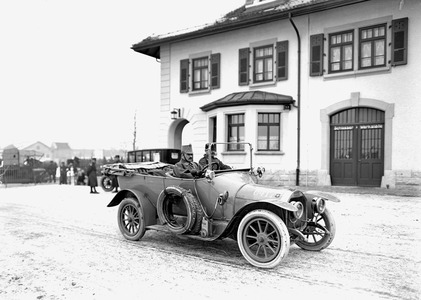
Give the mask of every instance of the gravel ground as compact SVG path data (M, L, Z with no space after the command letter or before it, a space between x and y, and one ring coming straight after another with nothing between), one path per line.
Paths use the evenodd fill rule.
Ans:
M409 197L394 195L359 194L333 191L333 195L341 199L342 203L327 203L337 222L336 237L331 246L322 252L307 252L293 245L286 260L275 269L265 270L254 268L244 260L234 240L225 240L208 243L178 237L164 232L148 231L140 242L131 242L124 240L119 232L116 218L117 208L106 208L113 195L109 193L89 194L89 188L83 186L29 185L21 187L0 188L0 299L118 299L126 297L162 299L166 297L173 299L191 299L284 297L323 299L420 299L421 291L421 197Z

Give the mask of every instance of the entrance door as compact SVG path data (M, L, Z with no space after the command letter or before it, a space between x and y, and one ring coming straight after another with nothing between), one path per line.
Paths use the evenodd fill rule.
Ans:
M367 108L353 108L337 113L331 117L331 139L330 172L332 181L332 185L365 186L380 186L384 170L384 112L375 109Z

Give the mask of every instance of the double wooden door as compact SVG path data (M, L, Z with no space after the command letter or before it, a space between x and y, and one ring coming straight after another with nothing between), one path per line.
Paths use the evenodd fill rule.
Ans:
M359 107L342 111L331 116L330 140L330 172L332 185L363 186L380 186L382 177L384 173L384 112L376 109Z

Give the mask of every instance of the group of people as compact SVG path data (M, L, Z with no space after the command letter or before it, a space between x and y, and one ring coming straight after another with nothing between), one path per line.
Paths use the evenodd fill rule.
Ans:
M97 178L98 174L96 162L97 162L96 158L91 158L91 161L86 169L86 175L84 169L78 168L71 163L67 165L62 161L59 167L56 162L50 160L50 164L45 168L49 176L49 182L56 182L57 174L59 177L59 184L71 184L73 177L77 185L85 185L85 180L87 176L87 184L90 188L90 193L96 194L100 193L95 189L98 185L98 180ZM116 178L112 178L113 182L114 192L118 192L118 182ZM115 155L114 159L114 163L120 163L120 155ZM57 169L59 169L58 175L57 173Z
M200 176L205 167L210 170L222 170L231 169L231 167L225 164L216 157L216 145L207 143L205 146L205 153L203 157L199 160L199 164L193 161L193 154L192 145L182 146L181 156L181 160L175 164L174 169L174 176L182 178L195 178ZM210 158L209 155L209 146L211 147L210 152ZM211 163L211 165L208 164Z

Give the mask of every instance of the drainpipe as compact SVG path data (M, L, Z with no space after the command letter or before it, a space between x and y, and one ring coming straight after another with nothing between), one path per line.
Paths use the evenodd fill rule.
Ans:
M300 178L299 180L300 172L300 134L301 112L300 106L301 90L301 40L299 32L294 22L291 17L292 17L290 12L289 15L289 19L292 25L293 26L297 36L298 48L298 72L297 85L297 106L293 105L297 108L297 156L296 179L296 186L300 186Z

